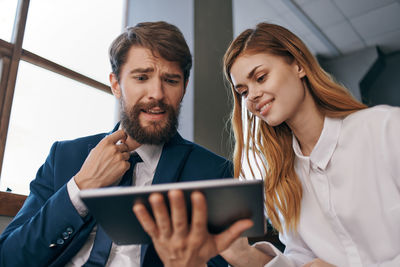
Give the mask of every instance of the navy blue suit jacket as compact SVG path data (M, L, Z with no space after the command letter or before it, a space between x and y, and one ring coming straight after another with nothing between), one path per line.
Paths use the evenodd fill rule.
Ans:
M81 249L96 223L90 214L84 218L79 215L71 202L67 192L66 183L79 171L91 149L95 147L99 141L108 134L105 133L73 140L54 143L45 162L38 171L35 178L30 185L30 193L21 209L2 234L0 238L0 266L63 266ZM153 180L153 184L195 180L222 178L232 177L232 163L216 155L202 147L184 139L177 133L169 142L165 144ZM163 266L152 244L142 245L141 256L141 266L148 267ZM226 262L219 256L209 261L208 266L227 266ZM64 240L63 244L56 244L59 239Z

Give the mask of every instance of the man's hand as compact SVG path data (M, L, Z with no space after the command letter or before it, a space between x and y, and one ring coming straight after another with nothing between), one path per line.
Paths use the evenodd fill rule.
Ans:
M157 192L150 195L149 200L155 220L150 215L143 204L137 203L133 206L133 210L142 226L152 239L155 248L160 258L166 267L171 266L177 267L182 266L205 266L208 260L227 248L233 241L239 237L241 233L248 229L253 225L252 221L248 219L238 221L225 231L219 234L215 235L210 234L207 229L207 206L205 198L203 194L199 192L195 192L191 193L192 211L191 225L188 225L186 210L186 206L183 192L179 190L171 190L168 194L171 212L170 218L163 196Z
M98 188L107 186L112 184L124 174L130 168L129 158L130 156L128 147L125 143L127 136L123 130L118 130L102 139L95 148L93 148L79 171L74 178L77 185L80 189Z

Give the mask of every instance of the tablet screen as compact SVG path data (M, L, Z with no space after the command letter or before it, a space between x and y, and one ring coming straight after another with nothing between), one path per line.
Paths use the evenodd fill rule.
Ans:
M151 242L150 238L144 231L133 212L132 207L135 201L141 201L151 211L150 206L147 200L149 195L154 192L162 193L167 201L167 192L172 189L181 189L184 193L187 207L189 220L191 212L190 193L195 190L201 191L206 197L208 213L208 228L209 232L214 234L222 232L237 220L245 218L250 218L254 223L253 227L244 232L242 236L255 237L263 236L265 233L265 221L263 211L264 202L263 185L263 180L247 180L243 181L236 179L217 179L213 180L208 180L162 184L140 187L113 187L85 190L80 191L80 196L87 207L98 223L102 226L113 242L119 245L134 244L142 244Z

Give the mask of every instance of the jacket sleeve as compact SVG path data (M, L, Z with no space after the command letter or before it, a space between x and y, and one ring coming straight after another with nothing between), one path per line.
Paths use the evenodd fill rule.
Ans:
M36 177L30 184L30 193L21 209L2 234L0 238L0 266L46 266L62 252L85 222L79 215L71 202L65 185L58 189L54 188L55 174L55 168L54 163L57 151L57 142L52 147L50 153L45 162L38 171Z

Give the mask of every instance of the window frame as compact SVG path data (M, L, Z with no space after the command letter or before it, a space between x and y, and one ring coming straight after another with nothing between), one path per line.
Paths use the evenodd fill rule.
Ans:
M8 42L0 38L0 173L1 175L9 125L15 87L19 64L20 60L30 63L39 67L92 87L93 89L100 90L107 93L112 94L110 87L99 81L84 75L24 49L22 47L30 0L18 0L16 13L12 35L11 42ZM15 216L25 200L26 196L9 192L0 192L0 215L11 216ZM127 0L125 3L125 9L126 11Z

